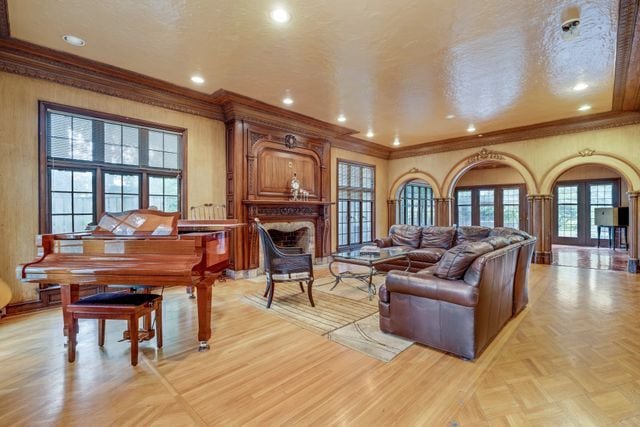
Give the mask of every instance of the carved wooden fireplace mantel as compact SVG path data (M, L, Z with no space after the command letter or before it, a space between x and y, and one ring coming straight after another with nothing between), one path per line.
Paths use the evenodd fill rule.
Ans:
M263 223L308 221L314 224L315 240L315 258L325 258L329 256L331 244L330 237L330 207L334 202L312 201L264 200L242 200L247 210L248 220L252 225L257 217ZM259 260L259 238L255 226L251 226L249 232L250 268L257 268Z
M227 121L227 215L249 226L233 234L233 246L232 269L241 276L259 268L259 242L253 219L259 218L263 224L275 227L287 228L300 223L313 228L313 249L315 258L329 257L331 247L330 188L330 140L308 130L281 123L267 123L260 117L238 117L240 112L228 111L234 118ZM294 175L307 199L303 201L292 201L292 179Z

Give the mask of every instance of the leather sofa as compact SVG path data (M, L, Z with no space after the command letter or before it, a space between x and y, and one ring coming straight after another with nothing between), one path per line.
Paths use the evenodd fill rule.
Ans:
M463 227L456 228L446 227L453 229L455 237L451 247L442 253L437 262L417 272L390 271L379 292L380 326L382 331L406 337L422 344L455 354L466 359L475 359L495 337L509 320L527 306L528 298L528 275L536 239L521 231L507 228ZM401 228L404 238L409 235ZM384 245L390 240L381 239ZM430 230L439 233L445 230ZM417 230L410 230L413 236Z

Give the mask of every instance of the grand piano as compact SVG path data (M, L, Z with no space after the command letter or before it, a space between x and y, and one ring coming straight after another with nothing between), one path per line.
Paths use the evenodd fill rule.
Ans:
M66 234L45 234L36 237L37 257L34 261L17 266L17 275L25 283L60 284L65 337L67 336L71 320L66 311L67 305L78 300L80 296L80 287L100 285L135 285L156 287L177 286L194 287L197 291L198 337L200 351L209 349L208 341L211 336L212 285L229 263L229 224L192 224L188 221L179 221L179 213L168 213L152 210L136 210L116 214L104 213L94 231ZM185 232L179 234L181 227Z

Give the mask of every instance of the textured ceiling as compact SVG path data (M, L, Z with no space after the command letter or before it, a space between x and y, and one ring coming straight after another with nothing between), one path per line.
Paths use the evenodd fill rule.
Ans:
M290 109L334 124L341 112L348 118L344 125L360 131L362 139L370 127L375 133L374 142L389 146L397 135L403 146L465 135L470 122L480 133L580 115L576 108L585 103L592 106L589 114L611 110L614 71L618 0L430 0L330 0L324 1L212 0L8 0L12 37L86 57L208 93L223 88L279 106L287 93L295 100ZM560 24L573 9L581 17L580 34L572 40L563 39ZM293 14L289 24L275 24L269 18L269 12L278 3ZM81 36L88 44L77 49L61 41L64 34ZM189 76L198 73L207 80L201 87L191 83ZM571 90L578 81L589 83L589 88L581 93ZM449 113L457 117L447 121Z

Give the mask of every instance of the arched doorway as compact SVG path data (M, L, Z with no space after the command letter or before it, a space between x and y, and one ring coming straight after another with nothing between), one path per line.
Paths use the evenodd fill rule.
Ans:
M510 227L527 230L527 184L524 177L513 167L503 162L489 161L474 165L463 172L453 184L452 199L452 223L459 225L477 225L489 227Z
M626 271L628 256L628 218L629 200L627 196L629 184L625 178L613 168L597 164L584 164L569 168L558 177L553 187L552 258L555 265ZM618 208L614 219L613 211L608 218L610 208ZM604 225L599 227L597 223Z
M547 236L543 250L551 254L551 258L557 258L559 250L552 254L552 243L554 239L554 230L566 226L566 218L557 218L558 205L575 205L573 195L574 189L563 191L562 200L559 193L556 201L553 195L559 183L565 182L567 177L575 176L576 173L584 176L585 170L605 170L619 178L620 184L618 204L628 203L628 212L629 220L628 229L627 270L631 272L638 272L638 201L640 185L640 173L637 168L623 159L607 154L596 153L592 150L582 150L578 155L559 162L546 173L540 185L541 193L547 195L548 199L554 201L546 206L542 211L551 219L544 224L544 235ZM577 195L578 199L578 209L590 212L584 196ZM576 226L570 225L566 227L570 234L571 229L581 227L576 222ZM626 196L624 189L626 184ZM558 223L564 221L563 225Z

